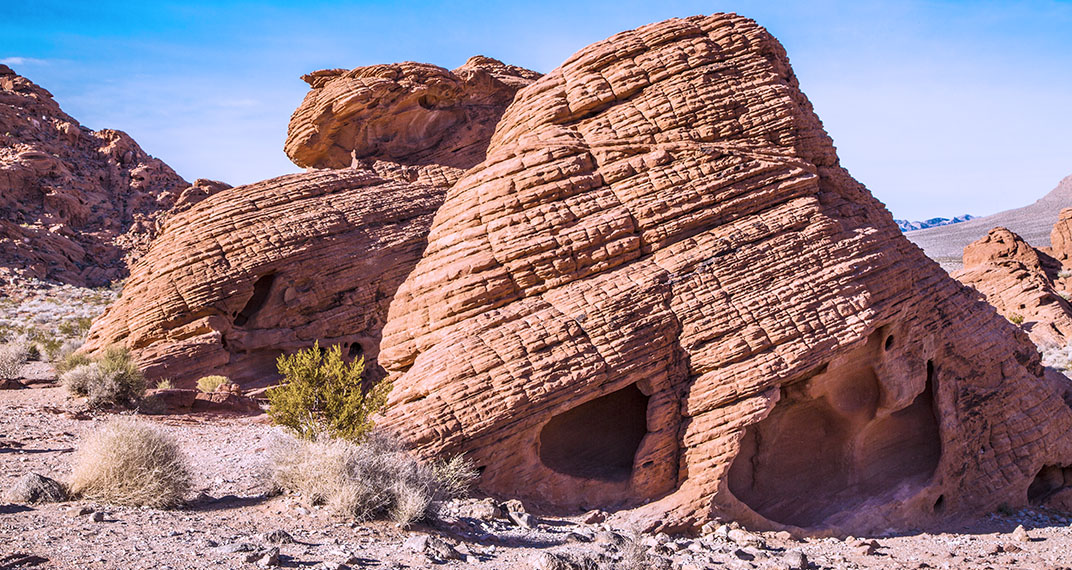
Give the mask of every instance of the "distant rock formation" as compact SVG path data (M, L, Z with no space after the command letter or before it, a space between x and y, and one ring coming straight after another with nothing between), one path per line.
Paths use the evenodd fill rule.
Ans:
M383 333L380 360L394 386L384 422L429 456L464 452L483 469L479 487L492 494L517 496L548 509L634 508L627 516L644 528L693 528L716 514L756 527L862 532L913 527L946 516L1024 504L1038 496L1031 483L1046 465L1072 465L1070 381L1044 370L1028 337L946 274L903 237L887 211L839 165L834 147L799 87L781 45L756 23L732 14L650 24L589 46L518 94L495 131L486 159L452 187L433 223L423 257L395 295Z
M247 389L277 383L276 358L314 343L344 345L349 358L365 357L371 380L384 377L376 362L381 330L395 290L419 259L432 218L450 186L463 174L457 166L482 157L496 122L520 86L530 83L539 74L476 56L453 73L427 64L411 63L315 73L305 77L314 88L293 118L286 151L301 165L347 167L290 175L228 190L204 193L195 187L183 193L169 218L147 255L134 266L121 298L95 323L86 346L91 351L119 342L131 348L149 379L170 379L176 387L192 387L201 375L224 374ZM410 142L384 135L395 129ZM436 101L427 110L418 102Z
M155 231L156 217L169 209L188 184L163 162L146 154L126 133L114 130L90 131L62 111L49 92L0 64L0 287L19 277L31 277L84 286L101 286L125 275L127 263L142 254Z
M409 62L356 68L350 71L339 69L318 71L302 77L313 87L290 120L285 151L298 166L322 168L341 168L350 166L352 160L372 157L382 160L413 165L437 164L466 169L483 160L488 141L503 112L518 90L539 78L538 73L481 56L475 56L453 72L431 64Z
M903 233L905 232L950 225L972 220L977 217L969 214L962 215L951 218L933 218L922 221L912 221L897 219L894 220Z
M924 250L926 254L949 271L960 269L963 250L971 243L986 236L993 227L1005 227L1034 247L1050 247L1051 229L1058 220L1058 213L1064 208L1072 207L1072 176L1067 176L1055 188L1031 205L983 217L976 217L966 222L908 232L905 236Z
M1052 247L1034 248L1014 232L1002 227L992 229L988 235L969 245L964 250L963 269L952 274L957 279L983 293L987 301L1003 315L1026 330L1035 344L1041 347L1062 347L1072 341L1072 224L1072 208L1062 209L1051 235Z

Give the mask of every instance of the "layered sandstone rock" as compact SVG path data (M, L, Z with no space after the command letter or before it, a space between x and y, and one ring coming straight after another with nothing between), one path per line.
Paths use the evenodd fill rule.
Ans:
M248 389L276 383L277 356L319 343L345 345L349 358L365 357L370 380L384 376L376 363L381 329L395 290L419 259L433 214L463 171L454 165L475 163L487 147L493 126L518 88L533 81L535 73L477 56L453 73L428 64L403 64L314 73L306 77L314 88L293 118L286 151L300 164L343 168L287 176L233 189L216 188L211 181L201 181L182 193L148 255L134 267L119 301L94 324L86 349L92 351L117 342L130 348L150 379L167 378L180 387L192 386L204 374L224 374ZM419 106L435 100L430 110Z
M511 103L517 90L540 77L537 73L481 56L475 56L453 72L431 64L410 62L362 67L351 70L322 70L302 77L313 87L291 118L285 151L297 165L318 168L342 168L350 165L353 159L371 157L393 162L414 165L440 164L465 169L483 160L487 142L505 108Z
M379 354L394 386L384 421L425 454L466 452L483 470L481 489L556 509L635 508L629 515L650 527L682 529L722 514L756 527L867 530L917 526L934 518L1020 504L1059 492L1065 483L1045 475L1072 463L1070 384L1063 376L1046 372L1027 336L947 275L902 236L886 210L839 165L834 147L797 83L781 45L754 22L734 15L714 15L647 25L590 46L518 94L497 127L485 160L454 185L432 223L425 254L394 295Z
M127 134L113 130L90 131L62 111L49 92L0 64L0 213L0 282L19 276L46 279L77 285L100 286L126 274L126 262L143 252L154 230L157 216L171 207L187 183L164 163L146 154Z
M395 181L368 169L342 169L290 175L242 187L221 190L180 213L170 216L147 254L133 266L119 300L95 321L85 349L93 351L118 342L130 348L150 379L170 378L176 387L192 388L200 376L222 373L247 389L272 384L278 379L274 360L281 354L310 346L315 342L345 345L349 358L366 357L373 378L381 376L375 364L380 332L393 293L420 256L432 216L442 201L445 188L421 183ZM433 169L426 178L436 179L447 171ZM383 167L384 175L406 170Z
M1052 247L1033 248L1018 235L1003 227L992 229L989 234L964 248L963 269L952 274L954 278L982 293L991 304L1003 315L1026 330L1035 344L1041 347L1063 347L1072 340L1072 283L1069 279L1072 275L1072 208L1061 210L1058 222L1054 225L1051 236Z

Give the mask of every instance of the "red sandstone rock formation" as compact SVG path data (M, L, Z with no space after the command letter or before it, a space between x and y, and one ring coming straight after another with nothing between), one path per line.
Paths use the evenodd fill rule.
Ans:
M146 154L127 134L113 130L90 131L62 111L48 91L0 64L0 213L0 282L19 276L41 278L79 285L100 286L126 274L126 259L141 254L154 230L157 214L170 208L179 192L189 185L164 163Z
M301 165L349 167L287 176L225 191L204 180L182 193L147 256L134 266L120 299L94 324L86 349L92 351L117 342L129 347L150 379L169 378L177 387L192 387L201 375L224 374L248 389L277 383L276 357L313 344L344 344L350 357L365 356L371 379L384 376L376 364L381 329L394 292L421 256L428 227L447 190L463 173L456 165L480 160L495 123L520 86L530 83L538 74L477 56L452 73L427 64L405 64L359 68L351 72L317 72L306 77L314 88L293 118L286 151ZM334 153L343 147L345 160L336 164ZM397 128L399 139L386 135Z
M379 355L394 385L384 423L426 454L465 452L483 468L480 488L557 509L634 508L629 516L657 528L683 528L721 514L755 527L860 530L903 528L953 514L982 512L1004 503L1013 506L1059 491L1064 483L1043 475L1072 462L1072 385L1061 375L1045 371L1028 337L946 274L901 235L888 212L839 165L834 147L801 91L780 44L755 23L730 14L663 22L622 33L584 49L519 94L497 126L485 159L453 186L433 222L424 255L394 296Z
M291 175L219 192L169 219L146 255L133 266L120 299L95 321L86 348L91 351L119 342L131 349L149 379L171 379L176 387L193 387L200 376L222 373L248 389L276 382L275 360L280 354L311 346L317 339L323 344L344 344L351 357L365 356L374 370L380 332L390 298L420 256L431 217L443 199L443 187L389 180L368 169L345 169Z
M412 165L440 164L465 169L482 162L489 138L505 108L511 103L517 90L539 77L537 73L481 56L475 56L453 72L428 64L409 62L356 68L350 71L338 69L318 71L303 77L313 88L291 118L284 150L299 167L338 168L349 166L354 158L374 157L383 160Z
M969 245L964 250L963 269L952 274L954 278L982 293L999 312L1025 329L1035 344L1041 347L1062 347L1072 341L1072 283L1069 279L1072 275L1072 208L1061 210L1059 220L1052 230L1051 239L1052 247L1034 249L1016 234L1005 228L993 228L988 235Z

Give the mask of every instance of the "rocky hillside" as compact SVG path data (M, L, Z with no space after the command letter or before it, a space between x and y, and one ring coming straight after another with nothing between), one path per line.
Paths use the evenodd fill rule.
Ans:
M996 227L1007 228L1034 247L1049 247L1051 229L1058 220L1059 213L1063 208L1072 207L1072 175L1063 179L1053 190L1031 205L969 220L962 223L908 232L906 237L925 251L927 255L949 270L960 269L961 258L967 245L987 235L990 230Z
M82 286L102 286L126 275L127 263L144 252L155 230L155 218L172 207L189 184L161 161L148 155L124 132L108 129L93 132L62 111L49 92L6 66L0 65L0 287L26 277Z

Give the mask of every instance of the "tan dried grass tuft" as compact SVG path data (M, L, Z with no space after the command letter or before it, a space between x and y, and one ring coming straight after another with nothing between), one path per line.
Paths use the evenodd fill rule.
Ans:
M443 463L433 467L424 464L403 450L395 440L374 431L361 443L335 438L323 438L311 441L280 434L270 449L272 483L278 488L301 494L310 504L323 504L340 514L362 521L386 516L404 526L433 515L435 502L464 494L471 479L472 465L464 460Z
M186 457L173 437L145 421L132 418L113 418L104 423L81 441L73 460L73 470L69 484L70 493L84 498L122 506L145 506L157 508L168 508L181 505L190 488L191 476Z

